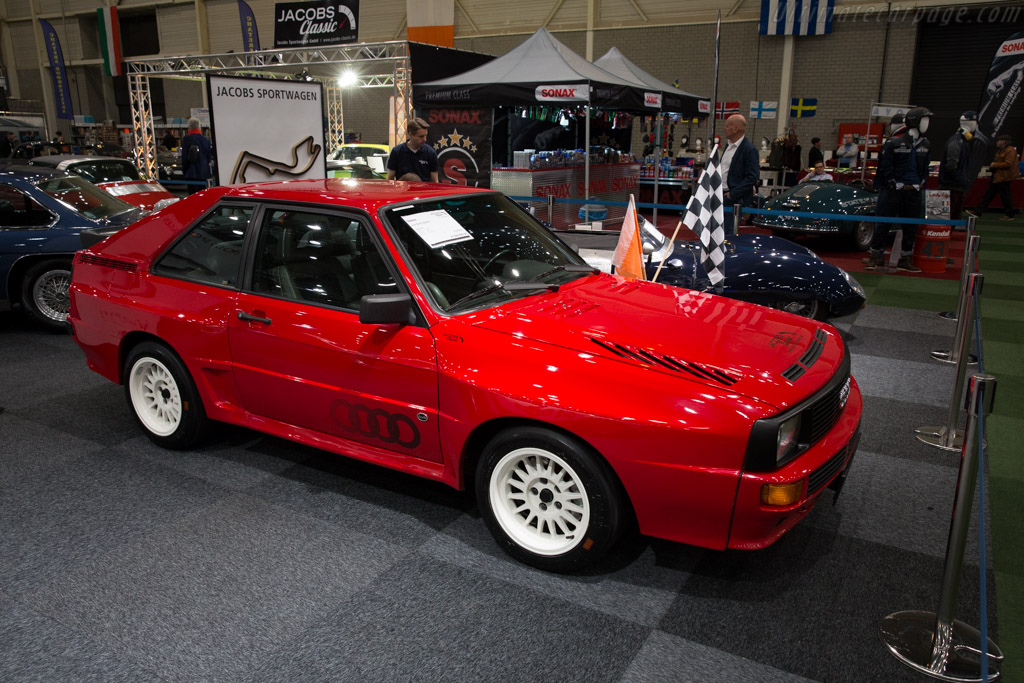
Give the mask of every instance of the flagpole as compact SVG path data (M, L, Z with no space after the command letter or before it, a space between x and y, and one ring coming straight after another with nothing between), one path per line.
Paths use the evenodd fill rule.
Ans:
M721 21L721 10L719 10L716 28L715 53L714 82L713 88L712 107L713 111L710 119L709 134L707 146L710 149L714 143L717 112L717 94L719 70L719 57L720 43Z
M669 247L666 252L654 274L651 281L656 282L662 268L664 264L674 250L674 243L683 223L681 219L677 224L677 225L669 242Z

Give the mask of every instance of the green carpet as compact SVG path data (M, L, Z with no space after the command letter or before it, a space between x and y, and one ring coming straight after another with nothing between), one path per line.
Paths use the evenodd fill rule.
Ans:
M986 422L988 482L990 495L987 501L991 518L993 559L995 570L995 599L989 601L990 616L994 608L998 625L998 643L1006 658L1001 681L1024 681L1024 542L1024 515L1021 511L1020 501L1024 477L1024 454L1020 445L1024 427L1024 316L1024 225L1002 222L994 215L977 221L977 234L981 236L980 272L986 276L980 305L982 316L982 358L985 372L996 376L997 386L993 415ZM953 310L958 292L958 282L866 273L857 275L868 293L868 304L938 311Z

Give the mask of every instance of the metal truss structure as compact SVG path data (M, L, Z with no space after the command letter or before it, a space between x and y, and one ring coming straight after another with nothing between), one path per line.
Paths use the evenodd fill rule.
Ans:
M341 87L336 84L339 67L349 65L356 76L351 87L391 87L394 91L394 108L390 117L395 139L403 140L411 106L411 68L408 43L404 40L380 43L366 43L316 48L279 49L250 52L126 60L126 66L133 119L133 143L140 170L149 179L156 179L156 139L154 131L149 83L149 78L164 78L205 82L209 74L249 76L283 79L301 78L323 82L325 86L329 127L329 143L332 150L344 141L344 129Z

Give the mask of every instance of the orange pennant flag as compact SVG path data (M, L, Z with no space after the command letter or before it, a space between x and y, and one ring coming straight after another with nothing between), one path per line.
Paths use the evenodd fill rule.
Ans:
M646 280L646 271L643 261L642 240L633 195L631 194L627 210L621 230L619 239L612 258L612 263L615 269L615 273L627 277Z

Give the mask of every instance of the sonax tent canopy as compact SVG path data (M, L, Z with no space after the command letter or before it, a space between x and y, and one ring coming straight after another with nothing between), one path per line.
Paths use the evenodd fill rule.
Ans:
M708 99L676 88L643 70L628 59L618 49L613 47L604 55L593 63L622 79L639 83L645 88L646 94L652 91L662 94L659 111L682 114L688 116L695 116L701 113L710 113L710 103ZM702 100L707 105L703 112L699 110L699 104Z
M593 107L639 112L652 109L644 107L643 89L637 84L608 72L581 57L555 38L546 29L542 28L517 48L483 65L458 75L413 86L414 104L418 107L461 106L511 106L588 104Z

